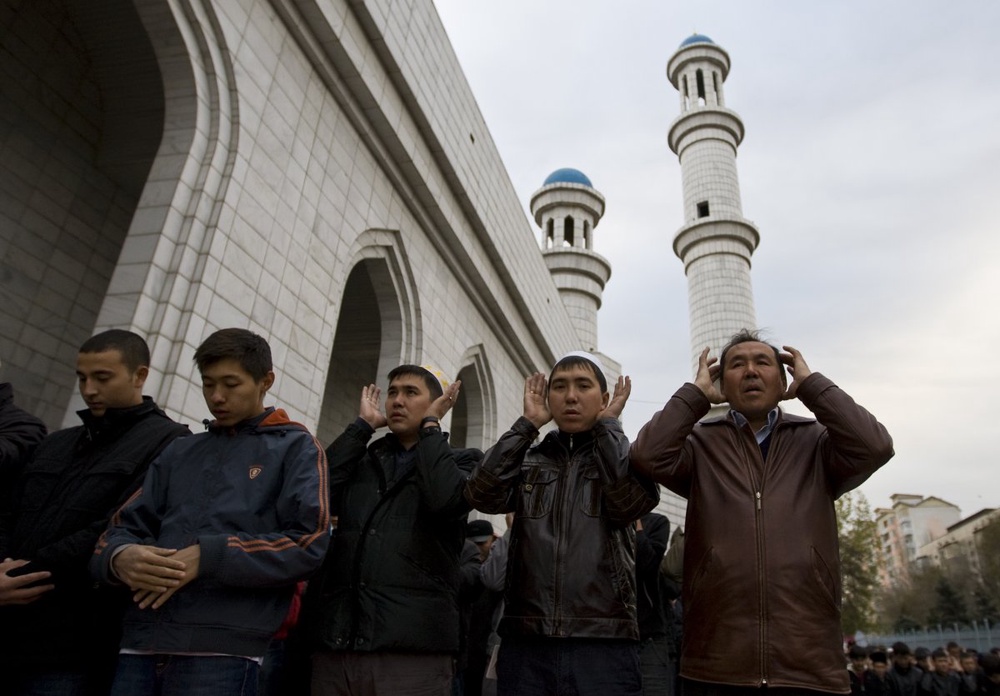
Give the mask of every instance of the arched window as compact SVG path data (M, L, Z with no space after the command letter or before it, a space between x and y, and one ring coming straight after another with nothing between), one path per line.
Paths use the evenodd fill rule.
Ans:
M696 83L698 99L698 105L703 107L706 103L705 85L703 71L699 68L696 72Z
M574 244L574 221L572 216L567 215L564 220L564 233L563 246L568 246L572 247Z

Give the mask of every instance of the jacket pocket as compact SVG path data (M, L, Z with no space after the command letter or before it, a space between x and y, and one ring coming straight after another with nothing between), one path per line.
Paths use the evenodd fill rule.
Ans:
M839 584L836 576L825 561L820 553L815 547L811 547L812 564L813 574L820 594L832 608L839 610L840 603L838 598L840 594Z
M709 573L713 564L714 556L714 547L709 547L701 557L695 567L694 571L691 575L691 584L692 588L698 585Z
M137 479L137 471L142 465L126 460L108 460L94 466L80 479L78 489L67 501L66 509L84 516L99 516L111 514L123 495Z
M593 517L599 517L601 514L601 507L602 485L599 474L596 467L583 471L581 479L580 506L582 512L587 515Z
M548 469L537 466L527 465L522 468L522 481L520 485L521 510L517 513L526 518L541 518L551 513L553 507L557 488L558 472L552 469Z

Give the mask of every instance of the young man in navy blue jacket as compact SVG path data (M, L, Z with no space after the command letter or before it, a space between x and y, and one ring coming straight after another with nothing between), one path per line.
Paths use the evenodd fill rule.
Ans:
M206 433L181 440L169 447L151 466L141 490L119 511L97 546L91 568L104 581L126 583L134 592L134 604L125 616L122 652L112 692L113 696L256 694L257 672L269 642L288 611L295 584L320 566L328 544L329 526L326 460L322 449L304 426L290 421L283 410L264 407L264 397L274 381L270 350L263 338L243 329L225 329L212 334L197 350L194 357L202 377L204 398L213 416Z

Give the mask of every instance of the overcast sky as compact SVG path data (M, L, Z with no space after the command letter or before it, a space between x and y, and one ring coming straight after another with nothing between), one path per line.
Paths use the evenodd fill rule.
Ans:
M1000 504L998 393L1000 389L1000 261L1000 3L987 0L808 3L750 0L684 2L563 0L435 0L453 45L523 205L550 172L563 166L581 169L607 199L607 212L595 232L594 249L613 264L599 319L600 350L620 361L635 385L623 420L631 437L691 373L686 278L670 244L683 219L680 165L666 143L667 126L679 114L678 95L664 76L667 61L686 37L698 31L728 50L733 65L725 86L726 105L741 115L747 131L738 158L744 216L756 224L762 236L751 267L758 322L777 343L799 347L812 369L827 374L878 417L893 434L897 456L862 488L873 507L887 506L892 492L935 495L961 507L963 516Z

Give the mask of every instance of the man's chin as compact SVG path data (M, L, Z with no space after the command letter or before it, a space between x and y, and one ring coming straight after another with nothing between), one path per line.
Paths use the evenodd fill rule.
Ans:
M554 419L556 425L559 430L568 434L573 434L587 431L593 428L594 424L596 423L596 419L587 422L576 418L561 419Z

